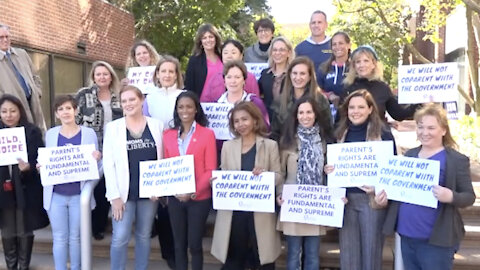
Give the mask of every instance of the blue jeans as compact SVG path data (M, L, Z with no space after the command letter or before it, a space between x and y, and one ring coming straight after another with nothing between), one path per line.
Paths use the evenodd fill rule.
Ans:
M431 269L440 270L448 270L452 269L454 256L456 249L455 247L442 247L429 244L427 240L412 238L404 236L401 236L401 244L402 256L404 264L404 268L410 270L427 270Z
M287 270L297 270L301 269L306 270L319 270L319 254L320 236L292 236L286 235L287 245ZM302 252L303 249L304 257L303 268L300 267L300 263Z
M79 270L81 261L80 238L80 195L72 195L74 196L63 195L53 192L52 196L50 209L47 212L49 217L52 230L53 240L53 253L55 268L57 270L67 270L67 264L68 256L70 253L70 264L71 270Z
M118 270L125 269L128 257L127 255L128 243L130 239L133 222L135 221L135 270L144 270L148 268L148 264L150 251L150 238L153 220L157 207L157 202L154 202L148 199L140 199L136 201L127 201L125 207L122 220L117 221L112 218L112 228L113 226L112 240L110 252L111 260L111 270Z

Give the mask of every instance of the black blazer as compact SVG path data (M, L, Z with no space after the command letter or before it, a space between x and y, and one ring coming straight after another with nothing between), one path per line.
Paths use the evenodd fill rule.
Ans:
M185 78L185 89L195 92L200 97L204 86L207 75L207 64L206 55L203 51L200 55L194 55L190 57L187 68Z

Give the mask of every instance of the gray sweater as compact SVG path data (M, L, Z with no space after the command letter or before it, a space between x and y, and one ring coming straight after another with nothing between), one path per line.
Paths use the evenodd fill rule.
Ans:
M256 42L256 43L246 49L244 55L244 62L247 63L267 63L268 61L268 55L267 51L261 51L259 46L259 42Z

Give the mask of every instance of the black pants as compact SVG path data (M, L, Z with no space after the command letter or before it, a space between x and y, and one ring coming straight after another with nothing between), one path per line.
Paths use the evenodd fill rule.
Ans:
M108 213L110 208L110 204L107 200L105 196L106 192L105 179L103 175L94 189L94 196L96 203L96 207L92 211L92 231L93 235L100 233L104 233L106 229L108 222Z
M155 222L156 229L158 234L158 238L160 246L163 259L168 260L173 260L175 259L173 235L170 219L168 211L168 207L161 204L159 204L157 212L157 219Z
M168 208L175 244L175 254L176 270L188 270L188 265L187 246L191 256L191 270L199 270L203 269L203 256L202 239L204 234L206 221L211 207L211 199L196 201L181 202L174 197L169 197Z
M222 270L238 270L251 269L274 270L275 268L274 263L260 265L254 221L254 217L253 212L234 211L232 217L231 230L229 244L229 248L227 258Z

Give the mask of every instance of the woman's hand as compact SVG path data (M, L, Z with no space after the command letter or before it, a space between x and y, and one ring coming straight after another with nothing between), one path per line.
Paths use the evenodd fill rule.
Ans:
M40 172L41 166L42 165L38 163L36 164L36 168L38 172L39 174Z
M255 175L256 176L261 174L262 173L266 171L262 168L256 167L255 167L252 172L254 176Z
M334 165L331 165L327 164L324 166L324 170L325 174L329 174L333 172L334 170Z
M112 214L115 221L119 221L122 220L124 211L125 211L125 203L120 199L122 198L117 198L111 201L112 209Z
M388 203L388 200L386 192L383 189L381 192L375 195L375 201L378 205L382 207L386 207Z
M153 196L149 198L151 199L150 200L154 202L156 202L159 198L160 197Z
M345 205L348 203L348 198L346 197L342 197L341 199Z
M285 202L284 201L282 197L281 194L277 196L276 201L277 199L277 203L279 206L283 206L281 205Z
M120 81L122 86L127 86L129 83L129 79L128 78L124 78Z
M332 93L328 96L329 102L330 100L333 105L334 103L335 108L338 108L340 100L340 97Z
M364 191L368 194L374 193L375 192L375 188L376 187L372 186L365 185L360 187L359 188Z
M92 155L95 159L96 161L100 161L100 160L102 157L102 155L100 151L96 150L92 153Z
M433 194L435 198L439 201L443 203L451 203L453 200L453 193L451 189L438 185L434 185L433 188Z
M30 165L29 163L24 161L20 158L17 159L18 163L18 167L21 172L24 172L30 170Z
M186 193L188 194L178 194L174 196L181 202L186 202L190 200L192 195L191 193Z
M213 181L217 179L217 177L212 177L209 179L210 185L211 187L213 185Z

